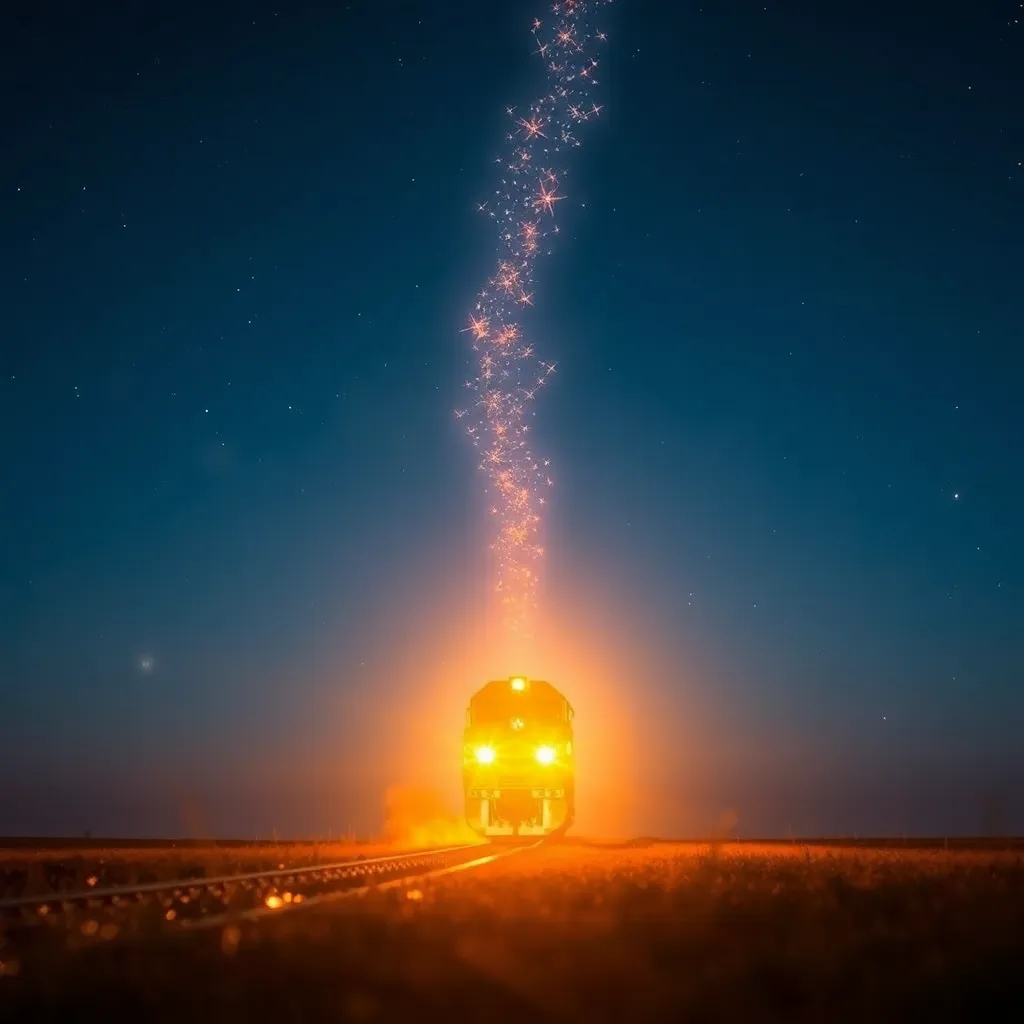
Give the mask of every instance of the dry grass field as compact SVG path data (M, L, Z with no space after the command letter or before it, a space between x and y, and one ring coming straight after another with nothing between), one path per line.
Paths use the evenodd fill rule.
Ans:
M135 943L99 943L88 949L18 966L15 976L0 979L0 998L29 1018L70 1012L101 1014L107 1019L295 1020L634 1021L929 1021L1015 1019L1020 1008L1020 966L1024 959L1024 858L1019 850L968 850L652 842L625 844L564 843L527 851L467 872L318 909L304 909L255 924L194 935L156 935ZM208 871L252 863L236 850L202 867Z

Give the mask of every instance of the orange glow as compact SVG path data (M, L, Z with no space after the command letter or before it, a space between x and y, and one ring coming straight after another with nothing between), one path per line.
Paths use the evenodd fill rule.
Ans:
M469 697L489 679L545 679L565 694L575 709L573 753L575 759L577 823L573 833L613 838L638 834L635 813L650 798L639 778L638 750L650 750L649 737L639 736L634 722L645 701L642 670L631 649L639 633L633 628L611 629L603 621L594 624L583 601L571 601L573 616L555 616L546 601L535 640L507 636L500 602L486 609L474 588L465 600L434 601L434 612L416 618L415 635L409 638L407 658L400 654L388 667L388 676L397 682L389 685L390 694L374 704L380 708L380 730L393 737L384 785L430 786L457 812L462 806L463 725ZM520 675L510 676L509 666L525 667ZM585 602L590 600L591 588L580 588ZM448 589L443 585L431 589L435 595ZM450 625L437 621L445 613Z
M495 752L493 748L488 746L480 746L475 751L475 757L479 764L492 764L495 759Z
M546 679L563 693L575 708L573 751L576 785L576 821L571 834L590 838L707 835L715 814L736 801L729 794L705 808L705 792L722 785L720 768L744 753L751 764L762 751L749 734L717 723L720 701L707 692L707 652L665 643L673 627L645 597L643 582L602 556L581 567L569 556L568 525L556 516L547 526L545 540L556 559L545 574L534 640L508 636L500 598L492 597L479 550L486 549L486 532L473 519L460 543L470 554L439 550L412 571L403 586L382 596L380 609L368 610L366 619L403 643L387 645L367 663L365 685L339 690L332 708L334 744L316 765L319 776L337 778L348 796L335 819L344 827L355 800L366 800L367 837L379 836L383 818L405 822L399 833L453 842L464 805L462 766L478 745L492 743L485 735L465 749L463 733L468 700L487 680ZM384 794L392 789L431 789L445 809L421 815L381 814ZM440 823L437 835L423 825L427 817ZM745 808L739 807L740 829L745 828Z
M445 798L445 794L430 786L392 786L385 796L385 815L384 838L393 849L416 849L457 845L481 842L480 837L469 828L460 812L461 804Z
M552 765L556 759L556 752L554 748L550 746L545 745L537 748L535 755L537 761L542 765Z
M520 677L511 679L511 687L514 691L521 692L525 690L526 686L526 680Z

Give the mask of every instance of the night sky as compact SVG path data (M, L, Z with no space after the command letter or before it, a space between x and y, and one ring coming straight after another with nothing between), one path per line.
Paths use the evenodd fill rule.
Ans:
M474 207L493 190L507 104L530 102L542 77L528 28L541 4L392 0L335 7L310 3L22 4L1 35L0 254L0 833L267 835L374 829L385 786L425 781L457 796L463 705L485 678L519 671L488 652L487 524L475 454L454 418L471 360L463 323L493 260L493 240ZM558 242L542 264L529 329L559 373L538 400L535 443L553 471L542 608L553 655L528 671L551 678L577 705L581 830L694 835L731 809L741 834L959 832L1024 829L1024 481L1024 354L1024 6L1005 0L982 4L620 1L607 9L600 116L572 156Z

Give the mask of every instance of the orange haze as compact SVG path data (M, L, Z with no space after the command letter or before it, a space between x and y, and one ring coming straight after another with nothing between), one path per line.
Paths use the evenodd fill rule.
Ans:
M448 603L441 599L419 624L425 634L432 618L430 635L407 635L403 650L395 653L394 682L388 688L390 747L382 754L383 787L404 787L391 793L429 790L445 811L434 816L446 821L449 807L461 818L462 729L469 696L489 679L521 674L546 679L565 693L576 711L577 811L576 834L608 838L632 836L667 823L664 806L665 783L679 774L680 751L688 751L695 729L677 720L667 732L665 725L673 716L658 707L656 680L652 681L644 636L586 597L572 602L573 616L545 614L536 642L517 651L489 635L483 614L474 621L460 620L446 632L437 629L437 609ZM390 811L390 818L397 821L403 815Z
M384 840L395 845L422 848L464 844L482 841L468 826L458 808L451 805L433 788L422 786L391 786L386 793L384 812Z

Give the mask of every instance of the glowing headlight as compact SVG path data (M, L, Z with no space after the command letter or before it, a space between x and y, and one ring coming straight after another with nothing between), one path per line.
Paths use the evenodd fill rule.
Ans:
M478 763L483 764L490 764L494 762L495 758L495 752L493 748L488 746L482 746L475 749L475 756Z
M537 748L535 755L537 761L543 765L550 765L556 760L556 752L554 748L548 745L544 745Z
M510 684L512 689L517 692L523 692L526 688L526 680L521 677L515 677L511 679Z

